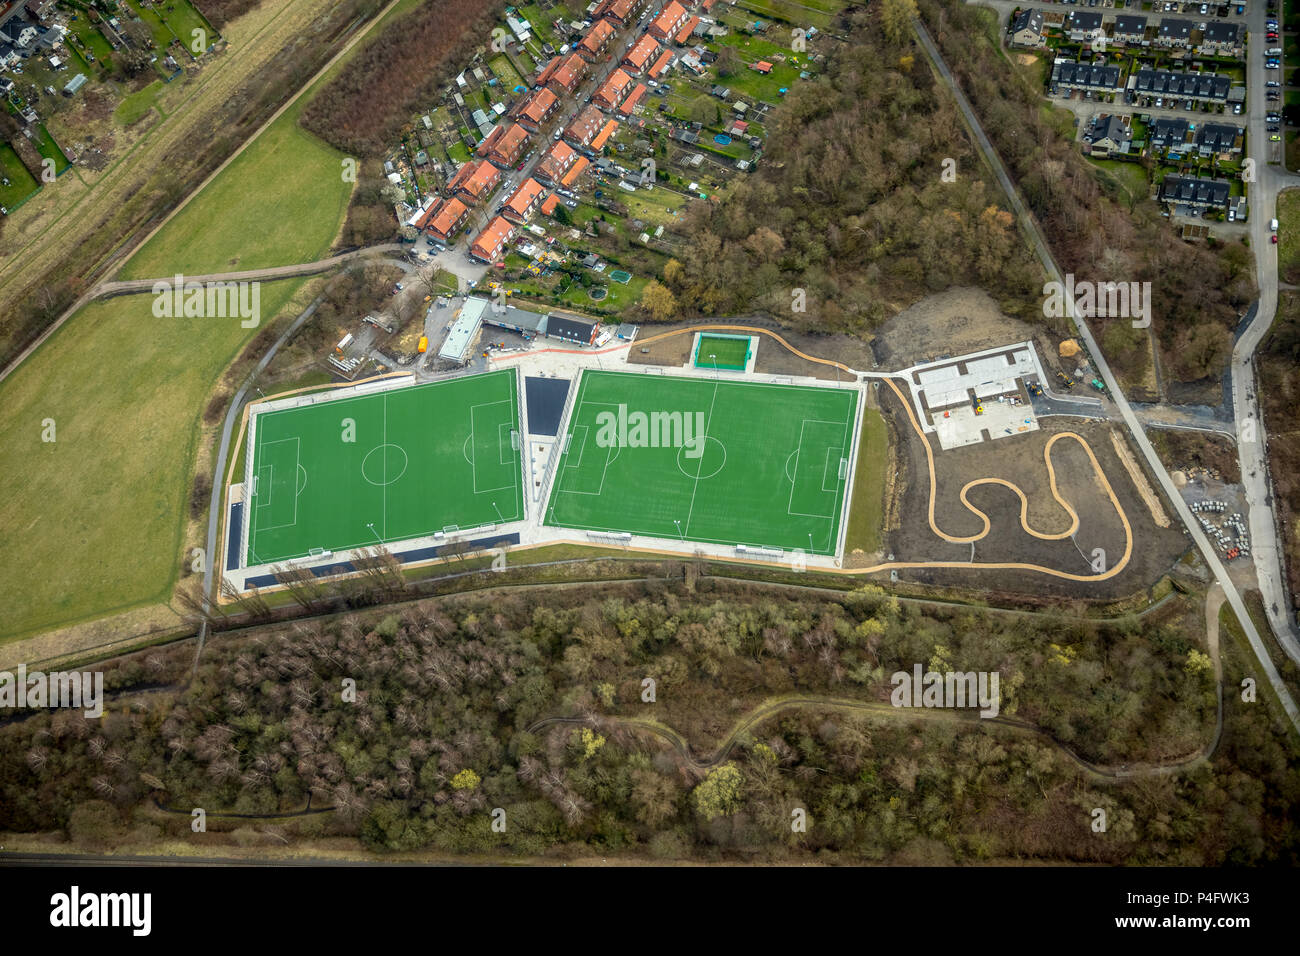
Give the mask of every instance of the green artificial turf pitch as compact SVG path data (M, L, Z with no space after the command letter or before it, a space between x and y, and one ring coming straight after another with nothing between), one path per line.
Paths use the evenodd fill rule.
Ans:
M858 396L855 390L735 382L716 379L585 371L570 420L545 520L547 525L590 531L629 533L659 537L830 554L835 551L848 478L848 461L858 423ZM667 447L662 423L639 438L631 426L613 442L601 442L602 412L618 418L621 404L629 424L635 413L703 413L703 453L692 459L684 447ZM647 447L649 432L655 432L658 447Z
M747 366L750 344L750 336L711 335L704 334L700 336L695 361L696 366L702 368L713 368L744 371Z
M324 551L338 551L417 538L458 527L469 527L523 518L517 383L515 371L500 371L258 414L255 422L254 493L251 499L247 559L249 565L272 563Z

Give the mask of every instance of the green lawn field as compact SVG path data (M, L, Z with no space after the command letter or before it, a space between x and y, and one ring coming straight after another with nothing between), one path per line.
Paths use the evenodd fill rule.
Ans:
M718 334L702 334L699 338L695 356L695 365L700 368L711 369L745 370L748 360L751 340L749 336L734 336Z
M418 538L453 529L523 518L518 385L514 370L464 377L258 414L253 422L253 483L246 554L248 565L261 565L328 551L339 551Z
M238 321L158 320L151 315L149 297L122 297L83 308L0 386L0 585L9 601L0 628L0 642L170 599L183 558L180 548L202 414L220 375L257 331L241 328ZM312 261L326 255L342 221L353 184L342 181L341 155L297 128L298 113L312 92L287 111L129 262L121 278L198 274ZM262 326L294 299L302 280L262 284ZM52 447L40 441L44 418L56 420L57 441ZM316 91L366 45L360 43L312 88ZM401 0L389 18L417 7L418 0Z
M291 108L157 234L123 269L121 278L160 278L178 273L202 275L263 268L315 261L326 254L345 213L353 184L343 181L342 155L303 130L296 123L296 109Z
M221 373L256 330L241 328L239 320L155 319L150 295L114 298L83 309L0 385L0 564L0 586L6 598L0 641L150 603L166 602L184 559L180 545L203 402ZM280 311L300 288L302 279L262 285L263 324ZM54 442L43 441L46 420L52 420Z
M546 514L546 525L593 531L624 532L693 541L834 553L838 537L850 454L858 419L857 391L641 374L585 371L583 375ZM649 416L650 428L636 427L641 415Z

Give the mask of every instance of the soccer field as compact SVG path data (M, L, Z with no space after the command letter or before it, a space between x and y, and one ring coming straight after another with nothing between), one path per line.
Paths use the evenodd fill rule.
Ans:
M692 541L804 551L823 555L835 553L857 422L858 396L855 390L733 382L704 378L585 371L566 432L567 445L559 461L544 523L587 531L622 532ZM637 429L641 413L649 418L650 427ZM694 440L696 421L704 440ZM670 413L681 413L677 428Z
M714 334L700 334L694 364L700 368L744 371L747 366L751 341L750 336L737 336Z
M252 490L246 553L248 565L260 565L314 554L398 542L449 530L523 518L517 379L514 371L501 371L262 413L255 417Z

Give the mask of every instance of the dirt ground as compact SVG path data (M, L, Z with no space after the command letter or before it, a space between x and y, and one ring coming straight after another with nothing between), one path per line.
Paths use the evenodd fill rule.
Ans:
M941 586L955 586L1090 599L1121 597L1151 584L1172 567L1190 544L1181 528L1157 528L1134 483L1115 454L1107 424L1080 420L1059 424L1049 419L1038 432L941 452L933 439L937 480L935 522L943 531L955 536L979 534L983 522L959 501L960 490L973 478L998 477L1020 486L1029 500L1027 523L1040 532L1055 533L1070 527L1070 517L1051 495L1043 451L1054 433L1071 430L1089 442L1133 528L1133 550L1127 567L1115 577L1099 582L1076 582L1026 570L905 569L898 572L900 579ZM892 391L882 387L878 397L899 438L899 526L887 533L887 551L897 561L1024 562L1078 574L1091 574L1094 549L1104 549L1108 567L1124 553L1124 529L1081 446L1072 439L1060 439L1051 450L1059 491L1080 516L1080 525L1073 537L1055 541L1038 539L1020 528L1020 500L1008 487L984 485L969 490L969 502L990 516L989 534L973 544L951 543L936 537L928 523L929 478L924 448Z
M995 300L980 289L961 288L928 297L900 313L880 327L873 343L874 351L882 369L900 369L948 355L957 355L998 345L1026 341L1043 334L1040 352L1045 360L1056 355L1055 342L1048 342L1044 329L1003 314Z
M1236 445L1229 436L1190 431L1152 428L1147 431L1148 437L1167 468L1190 474L1196 469L1209 469L1217 473L1220 480L1229 484L1240 482L1240 471Z

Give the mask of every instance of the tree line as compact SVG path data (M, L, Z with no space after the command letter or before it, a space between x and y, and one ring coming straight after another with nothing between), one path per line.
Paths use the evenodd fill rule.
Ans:
M61 831L79 845L106 849L165 839L282 843L345 836L376 852L420 850L533 856L615 852L679 859L826 859L932 862L1007 858L1205 864L1296 860L1299 841L1291 810L1300 792L1300 774L1263 706L1228 706L1223 747L1192 779L1173 775L1120 785L1096 781L1045 739L980 723L899 719L825 709L787 711L754 726L712 765L694 766L667 743L615 720L641 717L675 729L702 759L758 704L787 694L888 701L895 670L999 670L1003 712L1035 723L1087 759L1110 764L1163 760L1194 752L1214 736L1214 679L1195 638L1199 601L1177 598L1147 617L1113 623L906 603L869 584L836 600L773 592L739 583L691 578L546 592L466 595L211 638L191 681L192 645L155 649L108 667L109 704L98 722L71 711L24 713L0 727L0 831ZM221 823L220 813L282 816L309 803L331 812L255 823ZM1111 837L1101 841L1089 826L1097 806L1107 810ZM190 832L191 807L207 810L211 834ZM793 807L813 821L805 833L790 829Z
M721 315L761 309L803 330L867 332L924 294L963 284L980 284L1010 312L1023 315L1035 311L1042 279L997 188L989 185L950 96L937 82L913 42L887 40L873 11L856 8L843 15L844 43L828 44L823 73L813 81L798 83L764 119L767 137L756 171L735 180L717 201L690 203L684 216L685 250L664 266L662 286L652 287L645 307L655 319L672 318L675 313Z
M359 157L381 157L395 144L401 129L417 109L426 108L456 71L465 51L484 41L499 17L499 6L490 0L430 0L385 26L349 60L340 73L316 94L300 116L303 127L340 150Z

